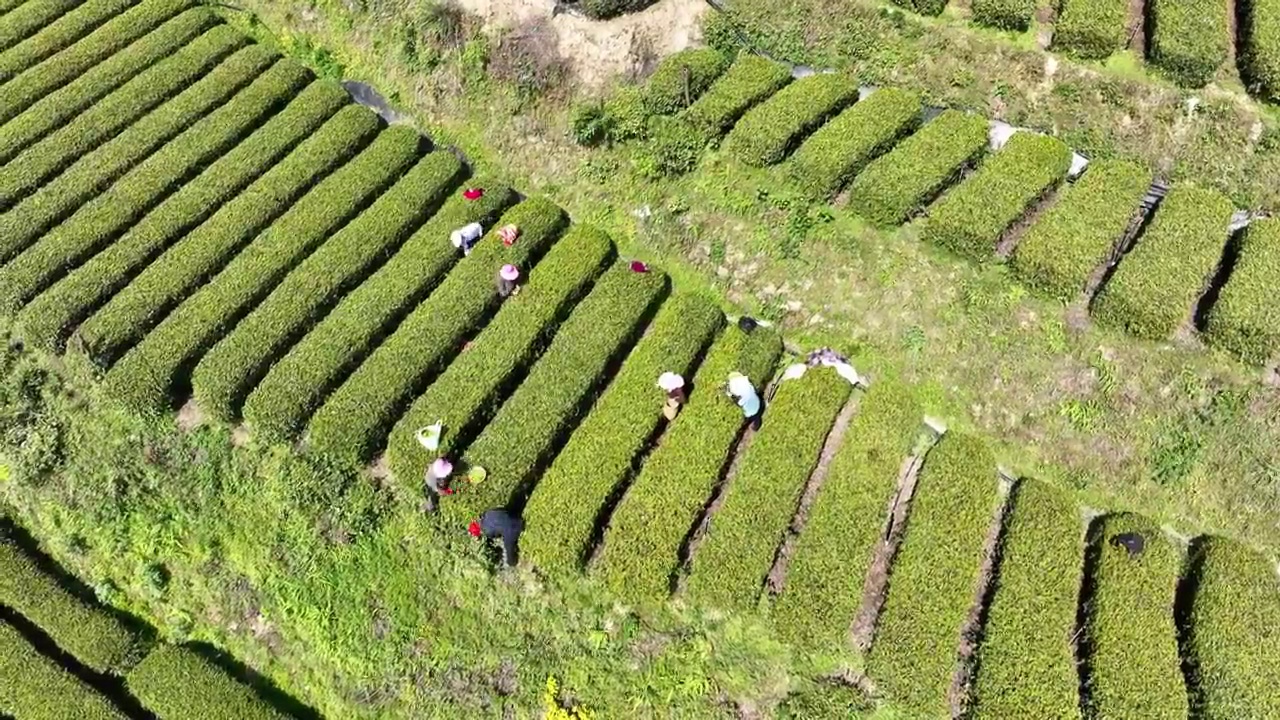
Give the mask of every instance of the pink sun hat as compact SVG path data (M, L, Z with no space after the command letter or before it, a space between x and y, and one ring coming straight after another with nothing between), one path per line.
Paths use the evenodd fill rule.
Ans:
M503 280L510 281L514 281L518 279L520 275L518 268L514 265L510 264L504 264L500 270L500 276Z
M451 463L447 459L442 457L435 460L432 464L432 473L438 478L444 478L451 474L453 467Z

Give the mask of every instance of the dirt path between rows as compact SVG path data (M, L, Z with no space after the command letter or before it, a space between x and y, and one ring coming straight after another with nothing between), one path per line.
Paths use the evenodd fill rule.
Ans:
M483 18L486 29L506 29L544 20L555 34L559 54L570 62L580 83L593 87L602 85L616 75L634 72L655 60L690 46L701 38L701 15L710 9L705 0L663 0L644 10L605 21L596 21L575 13L555 12L556 0L456 0L460 7Z
M1145 0L1129 0L1126 27L1127 48L1134 51L1139 57L1145 59L1148 45L1148 40L1146 36L1146 27Z
M797 539L807 523L811 507L826 480L830 466L835 454L843 444L844 437L859 405L860 395L854 391L850 396L829 432L816 465L807 483L800 500L797 511L792 521L787 534L776 555L774 564L767 576L766 591L776 595L783 590L787 570Z
M922 454L907 457L901 466L897 491L891 499L886 512L887 524L882 541L875 549L875 554L864 583L861 603L851 628L851 642L857 650L864 653L870 649L876 623L885 598L891 563L899 545L905 527L910 504L924 459Z
M952 718L964 718L968 694L968 688L972 680L976 652L990 599L999 543L1006 515L1009 509L1013 482L1001 476L999 480L999 493L984 546L978 581L975 588L969 614L962 626L959 639L957 665L948 697Z

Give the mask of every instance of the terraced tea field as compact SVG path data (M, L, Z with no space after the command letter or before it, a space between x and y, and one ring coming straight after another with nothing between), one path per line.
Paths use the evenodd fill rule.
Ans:
M1275 221L1236 207L1222 194L1187 182L1168 187L1140 165L1122 160L1086 161L1059 140L956 111L924 108L920 97L894 88L858 88L857 78L839 72L811 75L792 81L786 67L746 53L727 66L714 50L694 49L667 57L641 92L645 107L667 112L656 117L681 128L675 137L723 138L724 151L746 166L779 166L795 188L816 200L843 203L873 226L890 227L917 221L922 239L977 263L1007 263L1013 274L1037 292L1089 310L1097 321L1152 341L1197 334L1253 365L1274 366L1280 359L1280 323L1265 287L1280 282L1280 265L1274 257ZM672 142L665 132L647 139L644 151L661 162ZM676 93L663 79L687 69L702 81ZM604 115L626 116L631 98L622 95L604 104Z
M1280 6L1266 1L1190 0L1065 0L1060 3L1046 3L1035 0L971 0L959 11L960 2L949 4L980 26L1016 32L1036 28L1040 42L1051 50L1085 60L1104 60L1123 50L1133 51L1180 85L1199 88L1220 77L1240 78L1252 93L1272 102L1280 97ZM948 0L895 0L896 5L923 15L936 16L948 10Z
M612 238L541 197L527 197L404 126L388 127L341 88L242 36L194 3L25 0L0 14L0 119L0 310L10 333L5 386L23 388L33 365L70 377L73 399L159 424L235 426L235 440L368 478L399 520L442 544L465 538L466 523L492 507L523 515L522 562L547 577L599 587L643 611L671 599L766 619L799 653L865 650L869 684L892 705L922 717L1159 717L1280 716L1280 584L1273 561L1222 537L1197 537L1186 547L1140 516L1089 513L1038 480L1003 478L981 437L929 430L911 389L887 377L856 385L822 364L800 373L772 328L743 326L657 269L620 258ZM1013 267L1046 292L1093 297L1095 316L1140 335L1161 337L1203 315L1209 338L1261 364L1274 356L1280 332L1267 304L1278 273L1272 220L1256 223L1228 247L1231 203L1196 186L1175 186L1148 220L1141 203L1151 179L1131 165L1096 163L1067 185L1071 154L1059 140L1021 132L990 153L986 119L949 111L925 121L919 99L887 88L861 97L853 78L823 74L791 82L774 66L746 57L697 74L702 91L678 117L724 141L746 163L788 162L821 198L843 192L866 219L892 226L924 212L924 238L981 262L1012 252ZM66 716L65 705L79 702L85 717L251 718L283 713L195 652L159 643L64 586L15 543L0 544L0 641L13 648L0 675L0 710L20 719ZM422 624L337 626L336 589L294 594L274 619L292 637L321 625L315 645L368 647L406 635L415 653L429 654L435 628ZM488 471L482 482L458 481L434 520L417 514L424 472L436 455ZM723 387L739 371L765 399L761 423L752 425ZM690 379L688 403L667 421L657 377L670 370ZM297 583L326 581L294 547L269 548L300 567ZM458 252L449 233L474 221L485 231L470 254ZM55 469L5 480L12 498L35 492ZM520 291L506 296L495 281L505 264L521 270ZM333 545L355 564L365 537L334 534ZM437 451L427 452L416 433L437 421L444 428ZM343 712L373 712L383 697L362 692ZM1023 235L1008 237L1030 207L1049 203ZM181 544L131 528L118 542ZM650 97L656 112L677 112L684 99L659 104L660 74ZM24 433L41 418L24 410L11 424ZM285 687L305 703L316 688ZM28 392L6 401L39 405Z

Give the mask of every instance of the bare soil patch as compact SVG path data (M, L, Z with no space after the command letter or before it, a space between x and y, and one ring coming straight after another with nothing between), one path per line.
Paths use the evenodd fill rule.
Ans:
M593 20L581 15L561 12L553 15L557 0L455 0L462 8L481 17L487 30L502 30L545 19L546 25L555 36L560 55L567 60L581 84L598 87L616 75L636 73L636 65L650 64L653 57L662 57L686 48L698 41L701 35L700 16L710 8L703 0L663 0L642 11L603 21Z
M1141 57L1145 58L1147 50L1146 17L1145 8L1146 0L1130 0L1128 9L1126 31L1128 42L1126 47L1134 51Z

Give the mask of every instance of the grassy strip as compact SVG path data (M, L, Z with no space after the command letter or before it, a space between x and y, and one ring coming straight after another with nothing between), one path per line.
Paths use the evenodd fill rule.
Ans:
M245 313L270 292L278 298L282 288L296 294L298 281L281 281L293 268L310 269L304 258L376 198L367 215L385 225L385 235L394 238L398 227L413 221L432 198L442 194L440 178L451 179L458 169L456 158L428 161L408 172L390 193L377 197L418 159L419 139L411 128L394 128L384 133L365 153L327 178L300 200L234 258L227 267L185 301L144 338L105 375L107 393L137 412L167 408L176 385L197 361L228 332ZM351 227L367 230L380 224L367 220ZM418 193L423 186L436 189L420 202ZM317 293L324 286L322 277L312 276ZM371 232L366 239L371 247L381 239ZM281 325L273 323L264 326L272 333ZM338 243L350 234L332 237ZM334 271L345 267L341 264L330 266ZM265 300L255 313L269 306ZM197 373L195 380L210 379ZM266 346L257 346L266 356Z
M509 188L491 188L481 200L473 203L456 195L442 208L449 192L461 178L462 169L456 158L431 156L415 171L417 183L399 183L376 211L334 236L290 273L252 313L200 363L193 377L195 394L202 407L220 417L233 417L272 364L308 332L335 304L361 283L391 276L402 281L383 298L410 307L434 286L458 252L448 243L449 220L493 217L513 199ZM392 252L401 261L384 265L372 278L368 274ZM441 211L406 242L405 238L439 207ZM271 420L258 413L268 408L256 406L251 420ZM434 250L438 262L434 267L424 261L432 255L422 250ZM407 273L405 268L413 268L418 274Z
M185 12L87 71L60 89L45 96L0 126L0 163L7 162L48 134L69 124L75 117L155 63L178 52L184 46L218 24L218 18L207 8L195 8ZM43 66L5 86L5 92L17 91L28 78L38 77L44 71Z
M137 0L88 0L41 29L37 34L0 53L0 83L5 82L53 55L57 54L93 31L114 16L124 14Z
M961 628L971 608L978 581L983 552L997 498L996 463L990 451L979 439L951 431L928 454L915 493L902 543L893 565L887 594L868 662L868 671L885 694L908 712L931 717L949 714L947 695L956 665Z
M1036 0L973 0L972 7L972 16L974 21L980 24L1005 30L1016 31L1023 31L1027 30L1038 4Z
M1087 713L1093 717L1171 719L1188 717L1188 700L1180 664L1174 616L1174 597L1181 561L1180 554L1152 522L1132 514L1115 514L1096 521L1090 531L1090 564L1095 590L1085 609L1084 660L1089 672L1085 692ZM1145 537L1145 551L1134 560L1123 546L1111 545L1111 539L1119 533L1138 532Z
M223 26L214 29L116 91L66 125L32 146L0 169L0 211L11 208L47 180L76 162L81 168L97 165L81 161L108 145L123 150L122 139L128 136L134 144L151 136L138 131L129 132L126 128L154 127L156 132L174 113L167 108L186 104L213 91L234 91L241 86L230 70L243 74L260 65L259 72L272 58L273 52L257 46L247 48L223 66L222 60L245 45L247 40L233 29ZM180 98L152 115L146 114L175 95ZM247 83L253 75L240 81Z
M1055 489L1033 480L1023 480L1017 484L1000 543L998 568L978 659L972 707L974 718L1079 718L1079 680L1073 646L1079 593L1084 563L1081 519L1076 505Z
M408 491L419 492L426 467L434 458L427 455L414 436L417 429L441 420L445 431L440 442L440 454L449 455L461 450L478 429L484 426L521 371L536 359L547 338L556 331L557 322L598 276L615 253L609 236L590 226L574 225L529 275L529 282L519 295L504 301L500 310L464 353L457 355L445 371L421 394L392 430L388 444L388 457L393 474ZM347 383L362 382L367 367L377 369L384 385L397 388L404 398L417 391L427 379L416 366L377 362L378 352Z
M992 256L1000 236L1036 202L1065 177L1072 158L1070 149L1058 139L1028 132L1015 133L1001 151L989 158L975 174L951 191L930 209L922 233L925 239L971 259L986 260Z
M11 625L0 619L0 712L26 720L62 720L69 717L78 720L125 720L125 716L115 709L107 699L35 648Z
M356 105L343 109L320 130L241 193L221 206L207 221L190 231L78 328L70 347L93 365L105 370L127 348L133 345L170 310L224 266L235 253L284 212L317 181L358 153L379 130L379 120L370 112ZM207 212L210 208L193 206L185 208L189 214Z
M0 51L5 51L57 20L62 15L74 9L82 0L29 0L0 18Z
M1240 34L1241 70L1251 92L1273 102L1280 99L1280 0L1250 0L1239 7L1241 27Z
M822 650L847 646L849 626L858 608L864 581L876 546L880 541L886 509L896 489L902 463L912 451L924 414L906 385L880 377L860 399L857 411L832 462L826 479L815 499L805 529L799 536L788 570L786 584L772 611L781 635L799 646Z
M893 0L894 4L922 15L933 16L939 15L946 6L947 0Z
M107 22L80 41L6 83L0 98L0 124L9 120L45 96L66 84L192 6L192 0L144 0L139 4Z
M1081 178L1067 187L1049 210L1031 226L1017 245L1011 260L1012 270L1021 280L1039 291L1068 303L1080 295L1093 271L1109 258L1116 244L1126 231L1151 182L1152 174L1141 165L1126 161L1105 160L1091 163Z
M487 480L455 496L446 507L455 515L476 516L490 507L519 508L536 473L552 458L558 439L569 433L609 379L609 368L624 356L643 326L646 317L668 288L668 277L658 272L636 273L624 262L606 272L557 332L549 347L466 453L466 465L480 465L488 470Z
M537 198L524 201L503 215L498 225L516 224L522 231L517 242L508 248L493 231L474 248L425 300L408 314L389 337L382 338L391 324L370 322L369 317L385 318L392 311L397 318L407 309L386 296L384 290L397 284L397 276L389 274L383 282L367 282L351 294L277 366L250 399L246 411L257 406L269 383L277 389L280 407L290 408L288 417L296 417L297 429L319 406L324 408L310 425L310 444L315 451L363 463L379 449L390 427L425 379L438 373L464 338L496 308L500 300L495 283L496 272L503 264L512 263L526 273L568 225L568 215L548 200ZM398 274L413 274L412 266L396 270ZM397 377L397 383L386 383L387 377Z
M599 513L608 505L609 498L622 488L634 465L660 425L665 394L655 383L661 372L670 371L688 377L701 352L723 325L723 315L716 307L693 295L677 295L666 302L649 330L628 356L619 372L536 485L524 509L526 527L521 539L521 548L542 570L565 574L578 569L590 547Z
M693 560L687 590L690 597L707 604L750 611L756 607L764 579L770 571L778 548L787 532L803 492L837 414L848 399L852 386L832 369L808 371L802 378L782 382L759 431L746 450L735 477L724 492L723 504L711 520L707 533Z
M314 82L267 123L152 210L121 237L111 242L114 225L103 224L85 228L84 242L97 248L110 243L106 248L39 295L20 311L16 319L25 343L50 351L61 351L70 330L114 294L159 253L186 234L280 160L350 100L346 92L332 82ZM373 123L362 110L352 107L348 112L354 123L370 133ZM345 129L358 133L357 126Z
M69 268L77 266L141 217L156 201L202 169L247 136L307 84L311 76L305 68L291 61L282 61L256 79L252 84L144 160L101 194L91 200L68 219L0 269L0 313L11 314ZM85 160L97 160L100 154L96 153ZM25 204L12 214L20 214Z
M244 417L255 433L271 442L292 439L302 432L308 418L322 405L328 392L336 388L410 312L420 312L418 305L436 289L459 258L459 252L446 240L451 230L476 221L488 227L516 197L506 186L489 187L481 201L468 201L456 195L429 221L424 223L384 266L344 297L337 306L269 371L245 402ZM328 447L331 438L333 449L352 446L350 439L370 433L368 415L374 408L365 397L329 419L340 432L330 436L322 429L330 425L322 421L313 437L316 449ZM512 212L505 215L520 226L527 220L534 235L529 241L533 247L549 241L567 219L559 208L548 202L538 201L528 206L529 212ZM476 285L468 290L471 295L495 293L496 266L488 277L469 277ZM487 244L485 256L493 256L493 245L505 247L493 232L481 241Z
M1211 81L1219 68L1227 61L1231 34L1231 25L1228 15L1229 9L1227 0L1150 0L1148 11L1152 28L1150 56L1152 62L1167 72L1180 84L1199 88Z
M166 720L285 720L286 716L261 699L251 688L237 681L221 669L185 646L161 645L151 652L126 678L127 687L147 709Z
M1136 245L1123 259L1095 302L1093 313L1099 321L1123 328L1140 337L1156 340L1166 338L1182 323L1218 266L1227 238L1228 227L1234 208L1230 200L1216 191L1184 185L1173 188L1157 210L1153 220Z
M1103 60L1125 45L1128 7L1128 0L1063 0L1058 18L1054 26L1053 49L1065 51L1083 59Z
M730 59L714 48L692 48L680 51L663 59L645 85L644 100L649 112L656 114L672 114L689 106L707 90L727 69Z
M802 144L788 163L788 173L792 180L812 198L826 200L836 193L870 162L890 149L899 141L917 128L921 120L922 104L918 94L894 88L886 88L873 93L823 126Z
M88 667L98 672L120 673L129 669L141 658L141 638L113 615L96 606L85 602L63 589L55 578L46 573L11 539L4 537L0 539L0 603L13 609L37 626L63 650Z
M900 224L942 190L964 167L980 158L987 148L988 122L982 117L955 111L946 111L887 154L869 164L849 185L849 207L874 224L887 227Z
M1191 669L1195 716L1209 720L1234 720L1238 718L1280 718L1280 645L1280 584L1273 561L1235 542L1216 537L1198 539L1192 546L1192 579L1195 585L1190 608L1186 652Z
M727 329L711 348L693 380L691 399L667 430L614 511L605 534L603 548L592 570L612 589L632 601L665 599L670 591L670 579L680 566L679 550L721 476L730 453L744 428L742 410L721 390L731 372L742 372L761 389L770 377L782 349L779 336L763 328L746 335L735 326Z
M858 85L854 78L844 73L817 74L801 79L783 88L763 103L746 112L726 138L726 150L745 164L759 167L778 163L810 133L858 98Z
M1251 224L1244 233L1237 262L1211 311L1206 329L1208 341L1234 353L1245 361L1257 365L1265 365L1280 349L1280 316L1274 309L1275 288L1280 287L1280 219L1266 219Z
M789 68L783 64L754 55L742 53L733 63L699 98L682 113L682 117L709 138L719 137L726 132L750 109L771 96L790 82L792 78Z

